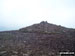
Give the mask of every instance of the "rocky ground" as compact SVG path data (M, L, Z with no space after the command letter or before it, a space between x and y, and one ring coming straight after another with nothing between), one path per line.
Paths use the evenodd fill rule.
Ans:
M12 31L8 31L0 32L0 56L56 56L60 53L59 52L65 51L68 52L72 52L70 51L74 52L75 50L75 29L68 28L52 24L48 23L43 21L43 22L36 24L23 28L22 28L18 30Z

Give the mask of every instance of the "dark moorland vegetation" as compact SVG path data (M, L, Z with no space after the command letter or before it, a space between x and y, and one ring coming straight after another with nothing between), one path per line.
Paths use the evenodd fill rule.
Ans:
M8 31L0 32L0 56L57 56L59 52L64 51L68 52L71 51L75 51L75 29L68 28L52 24L42 21L44 22L38 23L40 24L36 24L23 28L22 28L18 30L12 31Z

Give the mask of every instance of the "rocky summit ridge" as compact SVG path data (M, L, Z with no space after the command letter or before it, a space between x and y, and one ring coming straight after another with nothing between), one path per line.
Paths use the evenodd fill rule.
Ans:
M20 31L25 32L29 32L42 33L69 33L69 31L74 31L74 29L67 28L62 26L49 23L47 21L43 21L37 24L34 24L30 26L23 28L20 29Z

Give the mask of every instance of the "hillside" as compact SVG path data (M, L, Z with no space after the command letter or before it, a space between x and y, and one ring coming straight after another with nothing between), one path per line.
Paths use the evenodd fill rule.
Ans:
M59 52L64 51L75 51L75 29L72 29L61 26L56 25L46 22L42 21L41 23L36 24L26 27L22 28L18 30L12 31L8 31L0 32L0 56L56 56Z

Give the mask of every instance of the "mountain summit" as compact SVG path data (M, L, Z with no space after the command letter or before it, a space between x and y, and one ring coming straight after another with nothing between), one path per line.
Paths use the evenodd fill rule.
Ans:
M69 28L64 27L56 25L49 23L47 21L43 21L37 24L34 24L30 26L20 29L20 31L25 32L36 32L41 33L39 32L48 33L52 33L50 32L57 33L55 32L60 33L69 31Z

